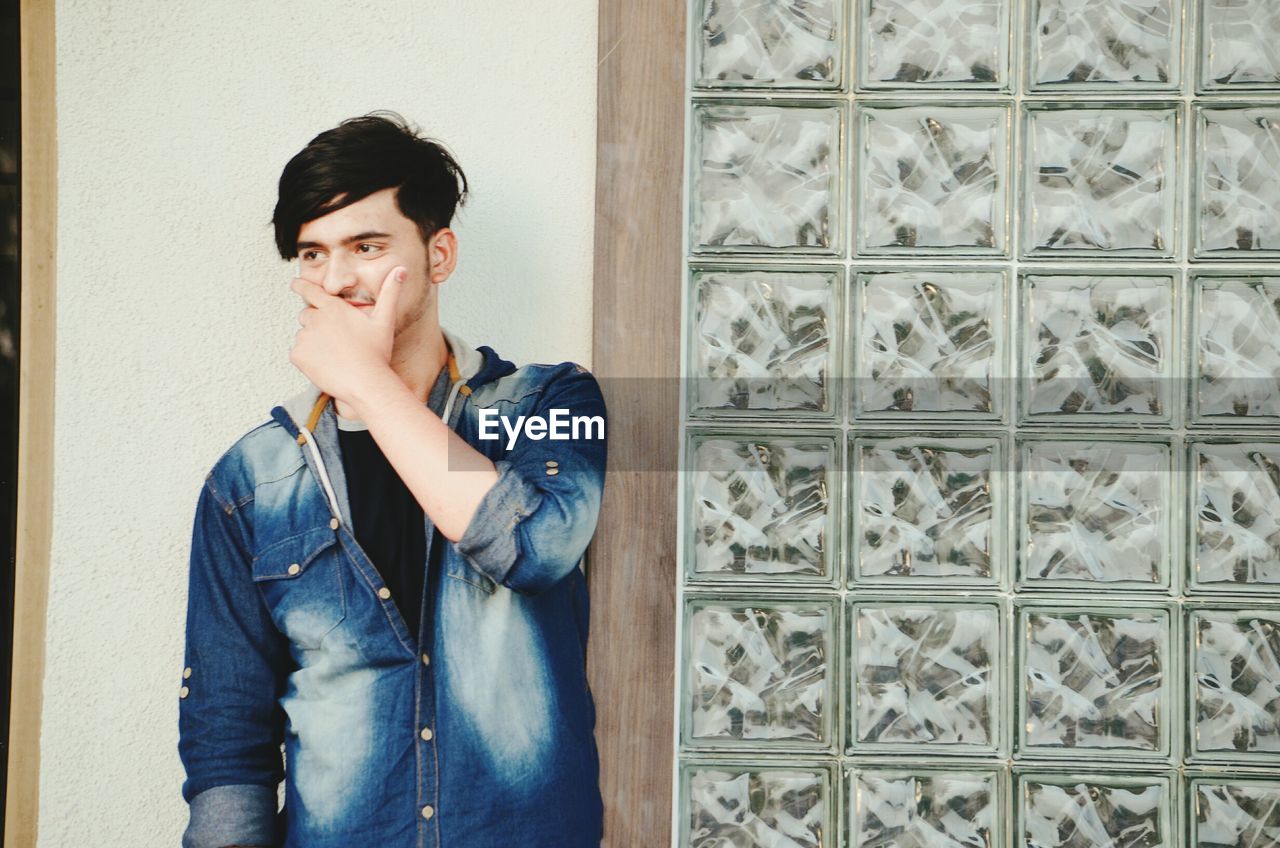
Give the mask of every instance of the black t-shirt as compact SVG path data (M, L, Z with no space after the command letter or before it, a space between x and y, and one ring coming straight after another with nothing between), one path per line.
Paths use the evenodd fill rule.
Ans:
M418 640L427 570L437 571L443 542L436 533L429 564L426 557L426 536L423 510L363 424L339 418L339 443L347 485L354 536L382 577L413 638ZM450 385L447 365L440 373L429 395L428 407L441 415Z

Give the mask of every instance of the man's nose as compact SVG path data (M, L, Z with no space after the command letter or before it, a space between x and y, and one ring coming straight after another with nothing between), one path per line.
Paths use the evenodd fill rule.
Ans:
M325 267L325 272L323 282L323 286L327 293L336 296L356 284L357 279L354 268L340 255L331 256Z

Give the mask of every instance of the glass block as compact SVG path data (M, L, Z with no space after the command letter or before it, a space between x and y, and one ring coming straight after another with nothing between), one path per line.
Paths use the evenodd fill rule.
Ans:
M1021 755L1083 757L1093 750L1132 757L1168 756L1170 750L1169 715L1170 706L1171 618L1167 608L1140 609L1115 607L1051 607L1025 606L1019 612L1018 657L1020 665L1018 744Z
M1225 760L1254 764L1280 763L1280 608L1240 610L1201 609L1188 612L1188 633L1191 640L1191 670L1194 686L1191 712L1194 723L1190 746L1191 758Z
M1005 655L1001 645L1001 612L997 604L903 604L870 601L851 605L851 648L850 751L896 751L930 755L952 753L996 753L1000 745L1000 658Z
M916 767L912 769L854 769L848 774L850 846L872 848L957 848L961 846L1002 846L1002 828L1001 773L987 769L941 770Z
M841 28L844 4L835 0L801 0L797 2L763 3L753 0L701 0L700 28L697 34L698 64L696 87L810 88L837 89L841 81Z
M698 762L683 767L684 811L680 845L684 848L773 848L780 845L789 848L823 848L834 844L831 769L808 764L755 764Z
M1213 778L1193 780L1190 788L1192 848L1227 848L1231 846L1280 846L1280 783L1254 780Z
M865 88L1002 88L1008 86L1009 5L1005 0L966 0L959 2L944 0L861 0L861 48L858 52L860 85Z
M1199 0L1202 12L1201 25L1200 83L1203 90L1225 89L1280 88L1280 55L1275 48L1280 39L1280 6L1272 0Z
M1024 301L1021 354L1025 378L1021 412L1026 420L1089 420L1123 423L1127 420L1170 422L1174 405L1174 372L1175 296L1174 279L1168 276L1123 275L1027 275L1021 287Z
M1102 586L1155 589L1170 588L1170 506L1173 502L1173 467L1169 444L1075 439L1056 441L1028 441L1021 444L1020 499L1020 532L1019 583L1029 587L1098 589Z
M1075 255L1103 258L1113 256L1173 257L1176 245L1176 140L1179 108L1172 104L1149 104L1144 108L1058 108L1054 106L1027 109L1027 174L1034 182L1024 190L1026 209L1023 224L1025 254L1030 256Z
M790 602L775 600L764 601L695 599L688 602L684 652L688 690L685 700L685 744L703 747L743 747L761 751L773 748L828 748L832 745L833 663L835 613L832 603L816 599Z
M691 242L694 252L781 252L838 254L841 250L840 186L842 106L838 104L814 105L746 105L726 104L698 104L693 108L693 169L690 205Z
M852 539L856 546L852 560L854 583L912 585L996 584L1003 523L995 519L1002 514L1003 454L999 440L987 438L934 438L909 436L897 438L855 440L851 460L853 467Z
M1267 423L1280 419L1280 353L1274 341L1280 336L1280 277L1202 277L1194 279L1193 332L1196 348L1192 415L1198 419L1220 423Z
M857 250L863 255L889 255L922 251L998 255L1007 252L1005 225L1008 185L1009 110L1001 106L886 106L859 107L859 195L857 199Z
M690 579L699 580L784 579L831 582L836 561L834 539L837 513L838 467L834 434L816 435L753 433L696 434L690 441L689 497Z
M1138 776L1028 773L1019 776L1017 799L1019 831L1015 844L1021 848L1176 848L1182 843L1173 825L1172 785L1167 776Z
M705 270L692 274L692 335L690 349L690 414L697 415L744 413L832 417L838 405L833 393L837 385L838 342L843 332L843 311L838 304L840 271L793 272L778 270Z
M1196 214L1193 232L1195 256L1200 258L1249 259L1280 256L1280 104L1252 108L1197 108L1196 113Z
M1034 24L1028 28L1031 38L1029 80L1033 88L1084 89L1094 88L1113 91L1118 88L1177 88L1179 79L1181 0L1129 0L1121 3L1114 0L1035 0L1032 13Z
M1191 508L1192 532L1190 585L1193 589L1263 591L1280 591L1280 442L1197 442L1190 446L1190 467L1193 475Z
M854 296L853 415L888 419L918 416L968 417L978 419L1003 418L1005 405L1005 289L1003 273L996 271L957 272L923 270L858 274Z

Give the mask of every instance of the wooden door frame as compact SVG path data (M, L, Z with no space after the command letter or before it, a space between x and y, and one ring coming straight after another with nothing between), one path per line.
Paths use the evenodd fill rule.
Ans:
M28 848L35 845L38 810L40 720L45 659L46 616L52 528L56 218L55 0L20 0L21 127L20 340L16 560L8 767L4 848Z
M680 339L683 267L682 181L684 150L685 34L687 7L677 0L599 0L596 202L594 256L592 368L603 387L609 414L609 473L588 572L593 620L588 661L590 683L596 699L605 817L604 846L659 848L671 844L676 596L676 491L679 432Z

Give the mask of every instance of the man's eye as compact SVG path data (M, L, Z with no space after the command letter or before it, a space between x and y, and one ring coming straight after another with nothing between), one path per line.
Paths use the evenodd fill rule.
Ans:
M317 251L312 250L308 250L301 253L301 258L305 261L315 261L319 255Z
M370 253L378 250L378 246L370 243L362 243L357 246L357 251L365 253Z

